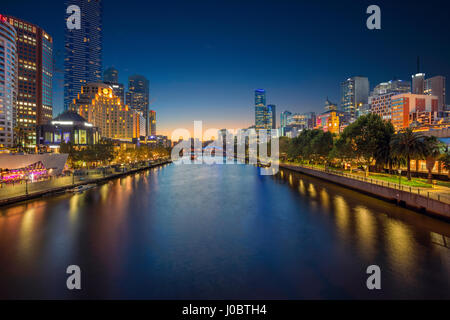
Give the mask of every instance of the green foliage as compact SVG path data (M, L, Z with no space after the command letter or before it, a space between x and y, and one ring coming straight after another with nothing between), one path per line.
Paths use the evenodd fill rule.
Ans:
M287 146L283 146L284 149L286 149L288 158L305 161L324 162L328 157L329 153L333 146L333 135L329 132L324 132L321 130L314 129L316 130L305 130L300 133L297 137L290 140Z
M63 142L60 145L60 152L69 154L69 164L74 168L78 168L85 164L88 166L102 164L106 164L112 161L114 157L114 147L111 142L106 140L102 140L97 144L93 145L89 145L85 147L75 146L71 142L67 143Z
M379 115L369 114L360 117L354 122L345 128L342 134L336 142L333 154L342 159L350 160L358 165L365 166L367 173L374 160L383 165L388 162L390 155L390 150L389 146L394 130L392 124L381 119Z
M406 160L407 166L407 174L408 180L412 180L411 179L410 159L421 159L426 157L427 151L427 146L425 142L425 138L421 133L413 132L411 128L408 128L403 131L396 134L392 140L390 144L391 151L392 155L402 159Z

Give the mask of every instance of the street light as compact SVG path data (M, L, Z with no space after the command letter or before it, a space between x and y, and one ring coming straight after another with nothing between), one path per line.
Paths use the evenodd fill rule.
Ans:
M401 174L402 170L400 169L398 169L399 177L399 186L401 186Z

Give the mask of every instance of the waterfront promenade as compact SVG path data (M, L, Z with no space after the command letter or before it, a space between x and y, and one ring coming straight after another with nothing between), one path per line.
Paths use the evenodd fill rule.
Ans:
M79 170L74 174L63 176L52 177L46 180L31 183L24 181L12 184L2 184L0 191L0 206L18 202L38 197L66 191L77 186L95 183L115 178L168 163L169 159L164 159L155 161L145 162L117 167L100 168L85 170Z
M395 202L400 205L421 211L450 221L450 197L449 188L443 187L433 190L428 190L424 188L418 188L361 176L340 171L328 168L322 168L313 166L284 163L280 167L299 172L330 181L349 188L387 200Z

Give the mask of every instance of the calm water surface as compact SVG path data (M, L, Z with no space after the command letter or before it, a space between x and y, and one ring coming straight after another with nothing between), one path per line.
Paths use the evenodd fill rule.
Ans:
M0 209L0 298L52 298L61 299L84 298L179 299L259 299L450 298L450 224L421 215L314 178L283 170L277 176L260 176L256 167L242 165L188 166L167 165L160 168L113 181L81 194L52 197ZM66 267L73 264L80 265L82 272L82 292L71 292L66 289ZM366 289L366 267L372 264L380 265L382 273L382 290L375 292Z

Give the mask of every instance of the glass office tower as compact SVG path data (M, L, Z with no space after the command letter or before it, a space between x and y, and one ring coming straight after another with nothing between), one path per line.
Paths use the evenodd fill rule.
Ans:
M266 95L265 90L261 89L257 89L256 91L255 89L255 129L258 130L262 129L266 129Z
M65 52L64 75L64 107L66 111L69 106L81 91L81 87L89 83L101 82L102 78L102 0L66 0L66 8L71 5L76 5L80 7L81 11L81 30L65 28ZM71 15L66 14L66 19Z

